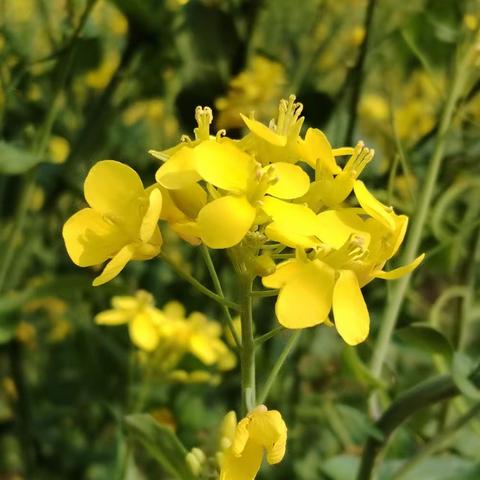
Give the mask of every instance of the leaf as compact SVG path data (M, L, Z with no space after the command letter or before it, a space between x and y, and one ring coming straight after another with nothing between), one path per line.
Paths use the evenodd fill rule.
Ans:
M39 163L42 159L38 156L25 149L3 141L0 141L0 174L20 174L25 172Z
M420 350L422 350L432 354L438 354L444 356L447 360L451 360L453 353L453 348L449 340L441 333L437 330L429 326L416 324L396 330L395 335L397 337L402 341Z
M359 356L355 347L346 346L345 347L342 353L342 358L345 364L355 378L364 385L373 388L378 388L383 390L387 387L381 380L376 378L362 361Z
M476 366L475 362L467 355L461 352L456 352L453 357L452 370L452 376L455 384L461 392L462 394L471 399L478 400L480 399L480 389L473 383L469 377L473 372Z
M194 480L195 478L186 461L187 451L173 431L169 428L158 423L151 415L145 414L134 414L125 417L125 424L129 433L136 440L151 454L166 471L176 478L182 480Z
M385 440L382 432L373 424L365 413L351 406L343 404L336 404L335 407L347 426L349 431L363 442L368 437L372 437L382 442Z
M358 469L359 462L359 458L351 455L340 455L333 457L326 460L321 469L323 473L327 475L332 480L354 480Z

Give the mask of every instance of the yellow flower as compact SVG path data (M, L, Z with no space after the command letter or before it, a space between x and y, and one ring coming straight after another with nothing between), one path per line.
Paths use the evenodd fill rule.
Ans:
M310 327L327 321L332 308L336 329L347 344L355 345L365 340L368 335L370 322L368 310L362 295L361 288L375 278L396 279L413 271L424 258L423 254L409 264L387 272L382 271L385 262L396 253L404 238L408 221L407 216L398 216L392 210L379 202L366 188L362 182L357 180L354 187L361 209L327 210L317 215L318 229L315 235L319 242L309 258L302 250L297 250L297 257L280 264L274 274L262 278L263 284L267 287L280 289L275 309L278 320L283 326L294 329Z
M58 136L52 136L49 142L48 147L48 151L51 161L56 164L61 164L65 162L70 152L70 145L68 141L64 137Z
M232 420L236 419L230 414L226 417L227 421L222 426L222 442L224 447L228 446L221 457L221 465L220 480L253 480L260 468L265 450L269 465L279 463L284 457L286 446L287 428L279 412L274 410L269 411L263 404L253 410L232 429Z
M228 348L226 344L221 340L222 329L219 323L209 320L207 316L199 312L192 312L187 318L185 315L185 308L178 302L169 302L164 307L163 312L167 320L162 326L162 333L167 341L176 348L184 351L189 352L195 356L207 366L214 366L223 371L230 370L236 366L236 357Z
M280 162L263 167L251 156L238 148L231 142L206 141L193 148L184 147L177 151L157 172L156 179L165 188L172 192L184 189L192 189L195 184L201 180L207 182L207 189L215 198L201 208L191 229L209 248L229 248L237 244L242 240L254 223L258 212L258 207L263 207L263 201L270 196L288 200L300 197L306 193L309 187L309 177L300 167L284 162ZM216 189L209 188L208 184Z
M160 341L161 337L160 327L165 320L161 312L155 308L152 295L145 291L140 290L133 296L117 296L112 298L112 309L97 314L95 318L96 323L102 325L115 325L128 324L129 334L133 344L145 351L150 352L156 349Z
M304 121L304 117L300 117L303 107L302 103L295 102L296 98L295 95L290 95L288 100L282 99L279 104L277 120L271 120L269 127L253 118L249 118L244 115L240 114L245 124L251 133L241 140L242 147L249 151L254 153L257 160L264 165L275 162L284 162L295 163L299 158L299 139L300 131Z
M145 190L138 174L129 166L113 160L106 160L97 163L90 171L85 181L84 188L85 197L90 208L84 208L68 219L63 228L63 235L68 253L74 263L82 267L93 266L109 260L103 271L93 282L94 286L103 284L116 277L130 260L146 260L158 255L163 241L157 224L159 219L162 207L162 197L158 188L152 187Z
M219 113L217 124L217 128L238 128L244 126L240 116L241 112L249 112L254 110L262 117L269 118L275 110L277 103L276 99L280 96L282 88L286 82L284 69L282 65L260 55L255 55L246 69L230 81L229 88L226 96L216 100L215 105Z

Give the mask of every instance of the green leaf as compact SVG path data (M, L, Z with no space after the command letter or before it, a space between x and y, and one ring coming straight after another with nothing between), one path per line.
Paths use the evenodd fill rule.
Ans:
M342 352L342 358L345 364L352 374L362 385L371 387L372 388L378 388L383 390L387 387L381 380L376 378L360 358L356 348L348 346L345 346Z
M365 441L366 437L372 437L382 442L385 440L383 434L372 422L365 413L351 406L343 404L336 404L334 407L343 419L345 424L348 426L348 430L357 438L362 441Z
M158 423L151 415L145 414L134 414L126 417L125 422L128 431L134 439L140 443L158 462L166 471L176 478L182 480L194 480L195 478L186 461L186 456L188 452L173 431L169 428Z
M432 354L438 354L444 356L447 360L451 360L453 353L453 348L449 340L441 333L437 330L429 326L416 324L418 325L411 325L407 327L399 329L395 332L395 336L402 341L420 350L422 350Z
M469 378L476 366L475 362L467 355L461 352L456 352L453 357L452 370L452 376L456 385L463 395L471 399L478 400L480 399L480 390Z
M39 163L42 159L38 156L25 149L3 141L0 141L0 174L20 174L25 172Z

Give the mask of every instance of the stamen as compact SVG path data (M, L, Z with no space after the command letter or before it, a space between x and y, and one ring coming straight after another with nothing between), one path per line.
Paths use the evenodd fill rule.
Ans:
M195 118L197 122L198 127L194 129L195 136L197 140L208 140L210 135L210 126L213 120L213 114L211 108L205 107L197 106L195 110Z

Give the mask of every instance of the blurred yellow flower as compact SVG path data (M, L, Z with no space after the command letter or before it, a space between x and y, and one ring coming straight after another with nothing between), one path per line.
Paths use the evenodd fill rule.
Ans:
M93 266L109 260L103 271L93 282L94 286L104 284L119 274L130 260L146 260L158 255L162 243L162 239L158 224L162 206L162 196L158 188L152 187L145 190L138 174L129 166L113 160L106 160L97 163L90 171L84 183L84 195L91 208L84 208L68 219L63 228L63 235L68 253L74 263L82 267Z
M216 100L215 105L219 113L216 123L218 128L241 128L243 124L240 114L255 110L260 117L269 118L274 114L277 104L277 99L281 94L286 82L284 67L279 63L259 55L255 55L246 69L230 81L227 95Z
M128 324L129 332L132 343L139 348L148 352L155 350L158 346L161 339L160 327L165 318L160 311L155 307L153 298L151 294L140 289L134 296L117 296L112 298L112 309L97 314L95 318L96 323L102 325L115 325Z
M52 136L49 141L48 147L48 151L51 161L56 164L61 164L65 162L70 152L70 145L67 139L63 137L59 136Z
M253 410L237 424L234 430L232 428L235 418L232 412L228 414L222 426L222 446L227 447L224 451L220 463L220 480L253 480L258 472L265 452L269 464L279 463L283 458L285 453L287 436L287 428L279 412L275 410L269 410L263 404Z

